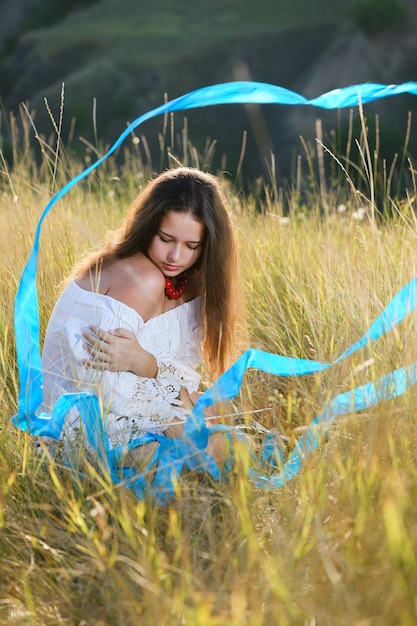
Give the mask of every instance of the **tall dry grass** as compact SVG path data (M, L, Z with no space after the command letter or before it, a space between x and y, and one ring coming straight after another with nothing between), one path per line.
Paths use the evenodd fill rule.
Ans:
M13 341L13 302L20 273L27 258L40 212L57 189L86 164L72 161L61 146L40 143L42 158L38 166L29 146L15 136L15 162L12 171L3 161L1 183L0 269L1 273L0 366L0 623L11 625L75 624L246 625L346 625L415 624L417 620L417 586L415 504L417 492L417 464L416 401L413 389L399 399L339 420L296 478L278 491L255 490L247 478L248 461L243 452L228 480L217 484L205 476L183 475L172 504L161 508L152 501L137 501L128 490L113 485L90 470L78 477L36 452L31 438L11 426L10 417L15 411L18 384ZM240 195L236 189L227 186L239 238L244 289L247 299L251 345L290 356L332 361L360 337L400 287L416 275L416 227L412 197L392 198L393 218L380 220L375 212L375 194L364 184L359 196L348 184L343 192L347 210L340 210L341 188L322 180L305 203L296 187L288 201L271 180L261 212L255 209L256 199ZM133 140L123 170L113 161L71 191L53 210L44 228L38 281L42 333L61 282L76 257L99 240L106 230L115 227L133 196L150 173ZM294 439L332 396L415 360L413 316L389 335L323 375L287 380L249 371L242 400L246 407L269 409L262 419ZM186 148L183 153L193 164L205 164L196 152ZM95 148L89 147L84 156L91 159Z

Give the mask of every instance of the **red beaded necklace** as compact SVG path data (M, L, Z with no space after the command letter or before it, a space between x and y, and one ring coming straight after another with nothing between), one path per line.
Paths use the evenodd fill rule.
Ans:
M183 294L185 290L187 282L186 275L187 274L183 273L178 275L176 280L177 284L177 288L175 288L173 280L171 278L165 277L165 295L170 299L179 299Z

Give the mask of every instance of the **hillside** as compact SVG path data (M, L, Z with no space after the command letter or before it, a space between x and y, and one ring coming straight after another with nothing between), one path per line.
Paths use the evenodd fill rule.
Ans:
M78 135L94 142L93 121L93 99L97 106L97 128L99 139L111 143L132 119L163 102L165 94L171 99L204 85L244 78L278 84L310 96L335 87L362 81L391 82L411 80L417 76L416 8L413 0L408 0L409 25L400 31L382 33L372 40L359 32L350 19L351 0L330 3L326 0L258 0L255 5L251 0L229 0L227 4L218 0L178 0L174 3L167 0L151 3L138 0L106 0L72 3L76 8L51 25L42 28L37 24L28 29L23 18L19 23L18 0L0 0L1 14L10 16L6 34L0 29L3 52L0 91L5 108L16 111L20 101L29 102L38 130L47 136L53 131L44 103L46 97L54 115L58 115L61 84L65 83L64 141L68 135L72 118L76 120L73 148L79 146ZM255 137L251 131L251 125L244 107L219 107L188 113L189 138L201 151L208 136L218 140L217 155L228 153L227 167L232 170L238 158L243 130L250 129L246 162L248 170L253 176L263 170L262 159L272 148L281 160L284 173L299 135L313 136L316 111L264 106L261 120L264 131ZM159 151L157 137L162 127L162 120L155 120L142 128L155 154ZM32 25L43 0L32 0ZM325 117L325 124L341 123L333 112ZM178 135L181 131L183 115L177 114L175 120ZM397 102L388 107L397 116Z

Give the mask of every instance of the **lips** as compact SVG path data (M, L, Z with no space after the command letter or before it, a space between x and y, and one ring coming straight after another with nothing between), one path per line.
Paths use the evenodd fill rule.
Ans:
M165 263L164 264L165 271L171 272L175 272L180 270L180 267L178 266L172 265Z

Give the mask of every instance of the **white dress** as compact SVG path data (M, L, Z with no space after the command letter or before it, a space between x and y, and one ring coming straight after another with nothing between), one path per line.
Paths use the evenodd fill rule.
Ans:
M182 405L179 396L182 386L190 393L198 389L200 377L196 370L202 359L200 344L202 337L199 309L200 298L189 301L145 322L137 312L123 303L108 296L84 290L72 281L57 301L47 327L42 357L42 364L44 373L43 410L50 414L55 403L63 393L88 392L96 394L102 407L110 447L123 444L147 432L161 434L176 417L184 421L189 413ZM82 330L87 330L89 325L95 325L105 330L123 328L133 331L142 347L155 356L159 368L157 378L140 377L130 372L114 372L102 371L84 366L82 360L89 357L83 346ZM73 408L66 420L62 437L75 440L82 427L79 413Z

